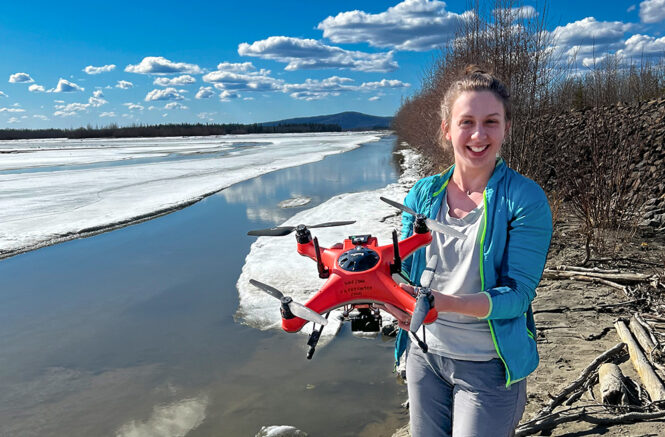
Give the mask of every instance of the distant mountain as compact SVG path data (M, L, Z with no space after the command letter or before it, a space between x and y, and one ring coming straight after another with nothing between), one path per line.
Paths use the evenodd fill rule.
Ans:
M362 113L349 111L330 115L294 118L262 123L259 123L264 126L273 126L281 124L308 124L312 123L321 124L335 124L340 126L344 130L379 129L389 129L393 117L388 117L374 116Z

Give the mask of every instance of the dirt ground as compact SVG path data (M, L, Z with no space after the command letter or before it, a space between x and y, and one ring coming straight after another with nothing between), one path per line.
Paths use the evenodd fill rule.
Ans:
M620 317L628 318L635 312L665 314L665 290L639 286L635 296L628 297L620 290L604 285L570 280L542 279L533 306L536 320L540 358L540 365L528 379L528 401L522 422L527 421L549 402L550 396L556 394L580 376L581 372L599 355L621 342L612 324ZM619 269L623 272L631 272L663 275L665 268L665 231L638 233L623 244L614 261L595 261L586 266L605 269ZM572 422L560 425L548 433L535 435L570 436L665 436L665 420L633 423L625 425L599 426L586 422ZM562 265L578 265L584 259L584 249L573 218L557 224L548 259L547 269ZM624 375L639 383L639 378L628 358L619 364ZM645 297L648 292L648 299L634 304L598 309L599 305L616 304ZM598 403L587 392L572 407ZM394 435L400 437L409 435L407 429L403 428ZM597 384L593 386L596 399L601 399ZM601 337L594 340L585 339L592 334Z

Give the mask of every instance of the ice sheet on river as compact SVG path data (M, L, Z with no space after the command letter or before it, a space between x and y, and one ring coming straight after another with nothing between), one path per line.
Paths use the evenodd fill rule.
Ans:
M247 257L237 284L240 299L237 317L250 325L260 329L281 328L281 320L278 301L248 283L250 278L266 283L280 290L286 295L303 304L323 285L325 280L319 278L315 262L296 253L295 237L291 234L283 237L259 237L252 245ZM337 227L312 229L312 235L318 237L319 243L322 247L329 247L350 235L371 234L378 238L379 245L391 244L392 238L392 229L401 230L399 211L380 200L380 195L401 202L409 189L416 180L415 164L421 157L409 150L404 150L404 171L398 182L379 190L339 195L313 208L300 212L279 226L290 226L300 224L314 224L342 220L356 220L355 224ZM322 336L329 338L338 331L340 324L336 317L342 312L338 310L330 314L329 323L324 329ZM302 330L307 333L311 332L312 323L308 323Z
M382 134L374 132L350 133L256 135L180 138L0 141L0 258L57 242L92 234L148 218L186 206L231 185L278 169L300 165L320 160L327 155L345 152L368 142L378 140Z

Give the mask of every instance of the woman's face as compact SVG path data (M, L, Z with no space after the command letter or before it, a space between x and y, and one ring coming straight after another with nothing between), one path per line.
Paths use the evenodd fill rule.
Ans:
M491 91L468 91L460 94L452 106L450 125L443 121L442 128L447 140L452 143L456 166L462 170L494 169L496 156L500 148L509 126L505 119L505 110L500 100Z

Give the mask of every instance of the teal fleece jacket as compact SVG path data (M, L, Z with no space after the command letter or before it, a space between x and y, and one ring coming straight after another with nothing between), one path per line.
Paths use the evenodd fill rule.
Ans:
M552 217L547 197L538 184L509 168L502 159L498 159L494 170L483 193L484 209L484 223L479 243L482 247L482 255L480 259L481 291L489 297L490 309L486 317L497 353L505 366L506 387L524 378L537 368L539 360L536 343L536 330L531 304L536 295L535 290L542 276L552 233ZM436 220L446 188L455 166L443 173L425 178L417 182L407 195L404 203L418 213ZM413 283L417 284L426 265L425 249L421 248L403 262L403 269ZM413 231L414 216L405 212L402 217L402 238L408 237ZM397 348L404 347L405 333L399 335Z

